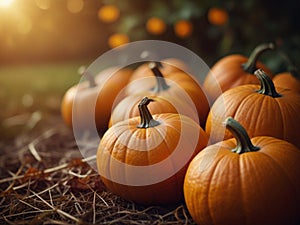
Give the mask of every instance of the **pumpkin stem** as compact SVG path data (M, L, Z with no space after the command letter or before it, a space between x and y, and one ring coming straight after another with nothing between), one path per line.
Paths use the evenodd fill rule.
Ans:
M93 76L86 70L85 66L81 66L78 70L78 73L82 76L83 76L87 79L89 83L89 87L92 88L97 86L97 84L96 84L94 76Z
M162 67L162 64L159 62L150 62L148 65L151 70L155 76L157 83L157 85L151 90L157 93L160 93L158 92L166 90L170 87L169 86L166 82L164 77L159 68L160 67Z
M259 69L254 72L254 73L259 80L261 84L261 86L260 90L257 91L258 93L270 96L274 98L278 97L282 97L281 96L276 90L274 84L272 80L262 69Z
M147 106L150 102L155 101L152 99L147 98L149 97L144 97L141 101L138 106L141 120L140 124L136 127L141 128L147 128L154 127L160 124L160 122L153 119L153 118Z
M240 154L248 152L258 151L260 149L258 146L254 146L251 141L244 127L234 119L231 117L227 117L224 123L226 127L232 134L236 140L237 144L236 148L232 149L232 152Z
M249 57L247 62L243 64L242 65L243 68L245 72L247 72L253 74L256 69L257 69L256 64L258 60L258 59L262 53L268 50L273 50L275 49L275 45L272 43L263 43L265 44L258 45L252 52Z
M93 76L89 73L88 72L84 72L83 75L88 81L89 83L89 87L92 88L97 86L97 84L96 84L94 76Z

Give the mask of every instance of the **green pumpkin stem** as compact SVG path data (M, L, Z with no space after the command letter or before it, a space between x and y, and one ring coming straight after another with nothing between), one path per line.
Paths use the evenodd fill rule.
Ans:
M253 74L255 70L257 70L256 64L258 60L262 53L268 50L273 50L275 49L275 45L272 43L263 43L265 44L258 45L252 52L249 57L247 62L244 64L242 66L245 72Z
M237 144L236 148L232 149L232 152L239 154L245 153L248 152L258 151L260 148L256 146L253 145L246 131L243 126L231 117L228 117L224 122L226 127L232 134L236 140Z
M281 96L276 90L274 84L272 80L262 69L259 69L254 72L254 73L259 80L261 84L261 86L260 90L257 91L258 93L270 96L274 98L281 97Z
M157 93L158 93L165 90L169 89L169 85L166 82L164 77L159 68L160 67L162 66L160 62L150 62L148 65L151 70L156 78L157 84L152 90L153 91Z
M153 119L153 118L147 106L150 102L155 101L152 99L147 98L149 97L144 97L141 101L138 106L141 120L140 124L136 127L141 128L147 128L154 127L160 124L160 122Z

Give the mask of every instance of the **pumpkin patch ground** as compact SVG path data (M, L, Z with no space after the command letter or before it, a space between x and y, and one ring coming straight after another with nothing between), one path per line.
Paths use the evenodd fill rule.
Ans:
M16 88L20 91L11 95L12 91L7 90L7 95L1 97L1 101L6 107L0 109L2 122L0 127L1 135L0 147L1 151L0 160L0 224L195 224L189 214L184 204L179 204L168 206L144 206L130 202L106 190L97 173L86 162L82 161L82 156L77 146L71 129L63 123L59 108L62 95L65 90L57 90L56 94L44 91L42 95L37 96L38 89L35 85L41 81L38 75L47 71L56 74L59 70L60 78L63 86L66 79L71 79L81 62L73 64L40 66L39 70L31 66L1 70L1 83L8 87ZM30 80L23 80L24 86L17 87L10 75L21 72L30 74ZM28 107L25 100L30 101L27 94L22 102L15 99L21 98L28 90L31 81L33 87L33 104ZM49 86L56 83L56 75L47 80ZM72 78L75 84L77 78ZM48 105L51 97L51 107ZM87 159L91 163L93 158ZM18 78L22 80L21 74Z

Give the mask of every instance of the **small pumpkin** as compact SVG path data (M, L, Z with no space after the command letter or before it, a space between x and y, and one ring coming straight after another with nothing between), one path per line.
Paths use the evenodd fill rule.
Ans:
M200 123L204 128L207 115L209 110L209 106L208 101L199 83L189 74L182 71L176 71L168 73L163 73L160 68L161 68L159 63L150 62L148 66L153 76L145 75L144 76L134 80L129 83L126 89L127 95L143 94L144 96L151 95L157 95L165 97L170 96L173 98L176 98L188 104L197 111L199 118Z
M206 76L203 83L203 88L208 97L211 104L215 101L217 97L227 90L234 87L245 84L257 84L259 83L257 79L254 75L254 71L260 68L264 70L269 76L273 76L270 70L262 63L258 59L265 51L269 50L273 50L275 47L273 43L264 43L257 46L252 52L249 58L245 56L238 54L233 54L226 56L222 58L214 64L209 72Z
M121 99L121 92L127 84L132 73L132 70L128 68L108 68L99 73L95 78L87 72L84 72L84 76L88 77L88 81L84 81L74 86L67 90L63 97L61 105L61 113L64 121L68 126L73 127L75 121L76 125L76 129L88 129L95 126L99 132L104 132L107 128L113 103ZM95 120L91 120L90 118L95 118ZM115 99L119 96L120 99Z
M215 143L224 139L228 139L232 137L231 132L225 131L221 125L225 118L231 116L242 124L247 130L251 137L264 135L271 136L291 142L300 148L300 141L299 137L300 131L300 96L293 91L278 87L276 89L271 79L263 70L260 69L255 72L255 74L262 85L244 85L233 88L223 93L214 103L209 113L206 125L206 130L210 137L211 143Z
M199 121L198 115L196 111L191 108L186 102L179 100L181 99L174 98L170 96L166 96L152 95L147 97L154 101L148 105L148 107L152 114L171 113L176 113L187 116L191 118L198 123ZM143 96L139 95L129 95L116 104L111 114L109 125L109 127L118 122L134 117L139 116L138 104Z
M287 67L287 71L286 72L282 72L278 74L275 75L273 79L274 85L277 86L292 90L300 94L300 76L299 72L297 68L292 62L289 58L285 53L281 53L281 54L285 60L288 65Z
M186 173L184 184L184 194L187 207L192 217L197 224L206 225L255 225L277 225L288 224L295 225L300 218L300 192L299 188L300 182L300 150L293 145L283 140L265 136L254 137L250 139L245 129L235 120L231 118L227 118L225 122L226 127L232 134L234 138L211 145L202 150L191 162Z
M187 166L191 159L202 149L207 145L208 139L207 135L198 124L188 117L179 114L169 113L151 115L147 107L152 100L146 97L140 101L139 108L140 116L128 119L115 124L105 133L100 142L97 153L97 163L98 171L107 189L120 196L128 200L138 203L147 205L158 204L171 204L183 201L183 181Z

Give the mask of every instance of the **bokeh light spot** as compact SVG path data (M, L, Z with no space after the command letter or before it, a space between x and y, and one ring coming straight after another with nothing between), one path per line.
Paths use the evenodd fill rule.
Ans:
M5 8L11 6L14 1L15 0L0 0L0 6L1 8Z
M193 26L191 22L187 20L179 20L181 21L177 21L174 26L174 30L176 35L177 36L181 38L186 38L190 36L192 34L193 30Z
M120 46L129 42L129 37L125 34L118 33L111 35L108 40L108 43L111 48L114 48Z
M39 7L41 9L46 10L50 8L50 1L52 0L35 0L35 2L38 8Z
M156 35L162 34L166 29L166 25L164 21L162 19L155 17L151 17L153 18L148 19L146 23L146 28L149 33Z
M72 13L79 13L83 8L84 4L83 0L68 0L67 3L67 9Z
M112 5L105 5L100 8L98 12L98 18L102 21L107 23L111 23L116 21L119 17L120 16L120 12L118 8L116 6Z

